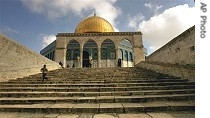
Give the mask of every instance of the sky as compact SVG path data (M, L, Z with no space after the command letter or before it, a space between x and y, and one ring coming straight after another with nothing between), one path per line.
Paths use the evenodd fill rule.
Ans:
M143 33L142 37L144 46L147 50L148 54L150 54L189 28L195 25L194 18L195 5L193 0L0 0L0 32L32 50L39 53L46 46L56 39L56 34L61 33L73 33L77 25L84 19L93 15L95 10L97 16L102 17L111 23L114 28L115 32L131 32L140 31Z
M73 33L77 25L84 19L94 14L96 10L96 15L102 17L110 22L114 28L116 32L130 32L141 31L143 34L143 44L149 54L150 54L189 28L196 24L196 31L200 32L200 28L201 20L199 15L196 16L196 12L206 15L200 10L200 1L205 2L208 0L196 0L197 9L196 10L194 0L0 0L0 32L32 50L38 53L46 46L56 39L55 35L59 33ZM207 48L210 48L208 34L207 34L206 38L202 39L196 34L196 51L195 49L196 57L196 90L201 89L197 94L202 97L201 101L207 101L202 104L196 104L196 106L202 110L202 114L208 113L208 108L204 109L210 98L206 96L207 90L209 90L209 82L206 82L210 76L209 69L202 68L207 67L210 57L205 55L209 53ZM208 21L206 27L208 33ZM198 22L194 23L196 19Z

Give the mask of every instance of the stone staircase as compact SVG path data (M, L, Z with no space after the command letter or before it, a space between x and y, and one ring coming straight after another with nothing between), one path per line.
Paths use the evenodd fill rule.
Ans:
M48 72L48 80L42 81L41 74L34 75L23 78L19 78L5 82L0 82L0 111L21 112L36 112L59 113L63 112L80 113L129 113L134 112L141 113L139 112L162 111L195 111L195 83L187 80L158 73L140 68L135 67L133 68L81 68L61 69Z

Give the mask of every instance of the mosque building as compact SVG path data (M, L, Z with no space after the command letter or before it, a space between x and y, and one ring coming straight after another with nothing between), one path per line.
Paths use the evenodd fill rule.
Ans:
M80 68L85 67L90 67L90 62L93 67L118 67L118 61L121 60L121 67L132 67L140 62L145 60L145 49L143 45L142 38L142 32L115 32L112 26L108 21L101 17L95 15L90 17L89 17L80 22L77 26L74 33L58 33L56 36L56 40L50 44L40 51L40 54L56 62L62 62L65 68L67 66Z

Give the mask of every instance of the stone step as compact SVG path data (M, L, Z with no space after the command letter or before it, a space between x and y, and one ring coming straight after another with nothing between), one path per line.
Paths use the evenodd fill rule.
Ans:
M86 73L70 73L66 72L64 73L60 72L58 73L49 73L47 74L48 76L59 77L77 78L89 77L100 78L104 77L107 78L113 77L118 78L123 78L127 77L132 78L132 77L136 78L143 77L141 78L150 77L156 77L160 78L165 76L155 76L154 74L144 73L146 72L142 73L105 73L107 72L99 73L88 72ZM28 78L41 77L41 74L33 76L26 77ZM176 78L178 77L167 77L170 79Z
M157 73L153 71L154 72L149 72L145 70L138 70L134 71L122 70L124 71L120 70L121 71L115 70L103 70L99 68L96 72L96 70L92 71L90 70L92 69L78 71L78 70L73 71L69 70L65 71L66 70L58 70L57 72L53 71L49 71L48 74L51 75L60 75L58 76L62 75L71 74L76 76L79 75L79 76L82 75L80 76L87 75L95 75L93 76L102 75L106 76L113 75L146 75L151 76L162 77L166 76L171 77L173 76L169 76L165 74ZM30 77L41 75L43 74L41 73L38 74L29 76Z
M145 79L149 78L158 79L181 79L178 77L174 77L166 76L168 77L163 76L159 76L159 77L154 76L150 75L152 76L147 75L143 76L137 75L133 76L135 75L130 76L126 75L127 76L117 75L111 75L113 74L105 76L103 75L94 75L90 73L92 75L84 75L86 74L79 75L77 74L75 75L71 73L69 73L65 75L59 75L47 74L47 77L51 78L55 77L56 78L61 78L76 79L92 78L96 79L99 78L97 79L103 78L101 79L105 78L105 79L109 78L124 79L138 79L140 78ZM43 76L41 75L33 75L35 76L30 76L22 78L17 78L17 80L28 79L40 78Z
M34 92L25 92L27 91L21 92L0 92L0 96L3 97L58 97L56 96L63 97L72 97L76 96L85 97L105 96L123 96L140 95L164 95L169 94L167 95L174 94L194 94L195 92L195 90L193 89L179 89L175 90L150 90L132 91L115 91L97 92L88 92L82 91L76 92L72 91L68 92Z
M102 77L109 78L121 78L119 77L124 78L150 78L150 77L158 79L180 79L180 77L166 76L157 76L146 74L138 73L140 74L135 73L135 74L128 73L124 74L119 73L115 74L117 73L112 74L114 73L105 74L107 73L100 73L102 74L94 73L96 74L88 72L88 74L84 73L63 73L59 72L57 73L50 73L52 74L48 73L47 76L50 77L58 77L73 78L83 78L81 77L87 78L85 77L92 78L104 78ZM38 75L27 76L29 77L24 77L25 80L26 79L38 78L42 76L42 74L36 74ZM23 78L16 78L19 79L23 79Z
M122 87L0 87L0 91L18 91L25 91L23 92L32 91L44 91L53 92L57 91L62 92L67 92L72 91L76 92L80 91L87 92L93 92L114 91L133 91L150 90L169 90L186 89L195 89L195 85L172 85L168 86L138 86Z
M40 84L36 83L38 84L10 84L4 83L0 84L0 87L21 87L19 86L24 87L118 87L122 86L120 87L136 86L158 86L175 85L193 85L196 83L192 82L164 82L148 83L105 83L107 82L103 83L86 83L64 84L57 82L59 83L54 84L52 83L48 84L44 82Z
M117 103L121 102L132 103L144 102L159 101L169 101L194 100L195 98L195 94L172 94L170 95L146 95L120 96L104 96L86 97L33 97L25 98L27 97L21 98L3 97L0 98L0 104L8 104L6 105L13 104L23 104L48 103L58 103L62 102L77 103Z
M55 83L59 82L60 83L106 83L104 82L109 83L126 83L124 82L129 83L146 83L163 82L185 82L189 81L185 79L177 79L169 80L171 79L160 80L162 79L156 80L145 80L137 79L133 80L127 79L122 80L121 78L121 80L113 79L103 79L99 80L95 79L52 79L50 78L46 80L45 83L48 82ZM18 83L21 84L28 83L32 84L39 83L43 83L42 80L43 79L35 79L31 80L11 80L7 82L2 82L1 84L7 83L8 84L14 84Z
M129 73L105 73L107 72L103 73L92 73L91 75L91 72L86 72L88 73L64 73L54 74L56 73L50 74L50 73L47 75L54 76L58 76L56 75L63 76L69 75L71 77L81 77L85 76L92 77L138 77L136 76L141 77L146 77L150 76L152 77L153 75L141 73L131 73L133 74Z
M195 111L195 105L194 101L177 101L175 102L167 101L165 102L155 102L135 103L127 103L121 102L123 103L67 103L52 103L26 104L28 105L24 104L4 105L0 105L0 111L20 112L34 112L39 113L37 112L52 113L100 113L126 113L141 112L164 111Z
M31 112L44 112L53 113L57 112L76 113L127 113L134 112L167 111L174 111L179 110L183 111L187 110L191 111L195 111L195 82L188 82L188 80L170 76L139 68L85 68L63 69L49 71L47 75L48 79L42 82L42 73L5 82L0 82L0 111Z
M5 84L44 84L42 83L49 84L96 84L105 83L110 84L108 83L117 84L122 84L120 83L124 84L126 83L130 84L134 83L133 84L137 83L141 83L145 84L147 83L151 84L156 83L160 83L160 81L146 82L140 82L136 81L138 82L126 81L128 82L124 81L118 81L120 82L116 81L51 81L45 80L43 83L42 80L34 82L23 81L21 82L8 82ZM174 82L180 82L180 83L183 81L172 81L169 83ZM3 84L5 83L0 83Z
M105 80L109 81L107 80L112 81L127 81L125 80L130 81L143 81L141 82L146 81L146 82L149 81L161 81L161 80L165 81L163 80L168 81L177 81L175 80L186 81L183 79L184 80L180 79L164 79L148 78L138 78L140 77L136 78L114 78L116 77L110 78L96 78L92 77L86 78L77 78L61 77L48 77L48 80L53 81L105 81ZM33 81L31 82L36 81L41 81L42 79L42 77L35 77L37 78L33 77L35 78L24 78L7 81L9 82L13 82L20 81L18 82L26 81L30 81L28 82ZM0 83L4 83L6 82L2 82Z

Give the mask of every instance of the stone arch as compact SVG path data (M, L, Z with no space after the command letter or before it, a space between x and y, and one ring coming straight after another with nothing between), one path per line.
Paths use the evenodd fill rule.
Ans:
M117 41L119 46L119 42L120 43L125 40L131 44L133 47L133 40L129 38L122 38Z
M110 39L105 39L101 44L101 63L102 61L101 66L104 67L114 67L117 65L115 64L116 58L116 54L115 43Z
M133 66L133 52L134 54L133 50L133 46L130 40L125 38L121 40L118 48L122 51L122 66L125 67L132 67ZM131 55L132 57L130 57ZM119 56L120 58L120 55Z
M128 40L130 39L125 38L120 41L120 45L127 46L125 47L130 47L131 50L133 46L132 41Z
M80 49L80 44L77 40L73 39L69 41L67 45L67 49L70 48L78 48L79 47Z
M103 41L101 45L101 49L106 50L107 54L106 52L106 58L109 59L114 57L112 56L117 57L115 56L116 54L115 49L115 45L113 41L111 39L107 39ZM114 53L113 51L114 49Z
M93 40L91 39L90 39L84 43L83 48L83 49L87 48L85 49L93 49L98 47L97 43Z
M113 43L116 47L116 40L108 39L110 38L104 38L106 39L102 39L102 42L101 40L100 45L103 45L101 44L109 40L110 42L114 42Z
M66 48L66 65L69 64L67 65L73 66L74 63L74 66L79 67L79 60L78 59L80 55L80 43L77 41L73 39L74 40L70 40L67 45Z
M91 59L93 63L92 67L96 67L97 66L98 58L98 46L96 42L94 40L90 39L88 40L87 40L83 46L83 58L82 62L83 60L82 64L83 62L83 67L89 67L89 63Z

